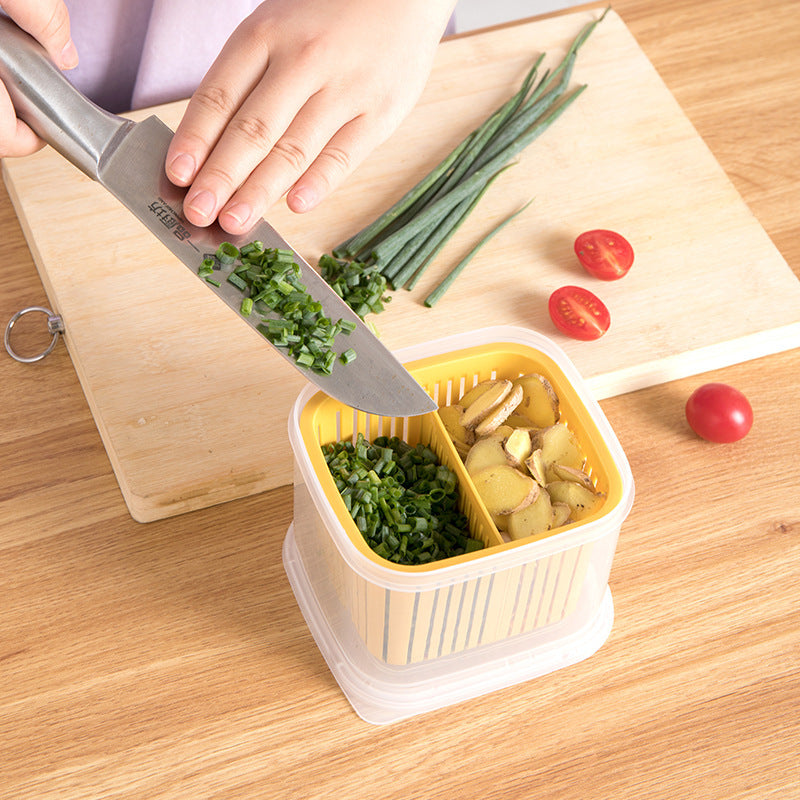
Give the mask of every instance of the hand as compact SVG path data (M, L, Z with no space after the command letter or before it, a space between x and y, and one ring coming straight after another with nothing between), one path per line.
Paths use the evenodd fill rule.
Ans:
M455 2L449 0L272 0L263 4L234 32L190 101L167 155L167 174L176 185L189 186L183 211L190 222L203 226L218 218L222 227L231 234L246 233L284 193L289 208L298 213L312 209L379 144L392 133L417 100L428 77L437 46Z
M78 54L71 39L68 11L62 0L4 0L2 7L6 14L43 45L54 62L61 69L75 68L78 62ZM28 155L41 148L45 144L25 123L17 119L13 105L4 85L0 82L0 157L12 157Z

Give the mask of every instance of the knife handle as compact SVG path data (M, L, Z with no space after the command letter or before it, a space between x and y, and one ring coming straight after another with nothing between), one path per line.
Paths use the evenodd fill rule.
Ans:
M19 118L28 124L34 132L92 179L98 179L98 167L102 154L113 138L133 123L98 107L72 85L52 62L41 45L6 16L0 16L0 79L4 83Z

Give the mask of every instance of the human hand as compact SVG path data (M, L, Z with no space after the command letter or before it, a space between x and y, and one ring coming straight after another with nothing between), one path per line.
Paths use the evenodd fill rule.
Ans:
M2 7L7 15L42 44L55 64L62 69L73 69L78 64L78 54L71 39L68 11L62 0L4 0ZM25 123L17 119L13 104L4 85L0 82L0 157L13 157L27 155L41 148L45 144Z
M417 100L429 74L436 48L456 0L272 0L263 4L234 32L190 101L168 151L166 169L171 181L188 188L183 212L191 223L203 226L218 218L222 228L232 234L246 233L284 193L288 207L297 213L310 210L335 188L376 146L392 133Z

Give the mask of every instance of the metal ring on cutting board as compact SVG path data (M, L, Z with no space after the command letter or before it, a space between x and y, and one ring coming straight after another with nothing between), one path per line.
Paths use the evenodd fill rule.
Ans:
M59 334L63 333L65 328L61 317L53 313L50 309L39 306L30 306L22 309L14 314L9 321L5 329L4 340L5 347L10 356L21 363L33 363L43 359L53 350L58 340ZM46 314L48 331L53 335L49 344L41 353L31 356L23 356L17 353L13 348L10 341L12 328L19 319L24 315L33 312L38 312Z

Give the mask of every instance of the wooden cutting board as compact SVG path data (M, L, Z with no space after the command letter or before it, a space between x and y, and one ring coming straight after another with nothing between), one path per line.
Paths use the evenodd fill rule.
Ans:
M577 103L496 182L462 232L457 235L412 293L399 290L385 313L373 319L391 349L492 324L516 324L549 333L566 350L600 398L800 345L800 284L681 110L620 18L611 12L581 51L573 80L590 84ZM49 149L28 158L3 162L4 177L53 308L65 319L67 346L133 518L149 521L292 483L292 456L286 431L288 411L306 381L223 306L111 197ZM423 98L398 131L323 206L302 217L276 207L269 219L311 262L384 210L515 89L534 57L544 49L553 64L592 13L581 12L444 42ZM601 340L585 344L560 337L549 321L545 303L552 289L569 282L584 285L599 294L612 312L612 328ZM628 237L636 251L636 264L625 280L604 284L583 273L572 253L572 240L581 230L598 227L616 229ZM482 252L434 310L422 307L421 300L478 237L533 196L534 204ZM185 104L175 103L155 110L169 125L176 125Z

